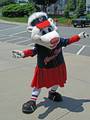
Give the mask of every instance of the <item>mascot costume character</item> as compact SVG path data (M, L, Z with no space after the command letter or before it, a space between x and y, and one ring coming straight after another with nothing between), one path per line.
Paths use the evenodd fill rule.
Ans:
M19 58L23 58L31 56L32 57L36 55L37 55L37 63L33 79L31 83L31 87L33 88L32 93L31 99L27 102L23 104L22 108L22 112L27 113L32 113L36 110L37 106L36 102L40 93L42 87L50 88L50 89L48 93L48 97L50 100L58 102L63 100L61 94L56 91L58 88L59 87L64 87L65 82L66 84L67 76L66 67L62 51L62 47L65 47L70 44L78 41L82 38L84 38L88 37L88 34L84 32L82 32L76 35L74 35L69 38L61 38L58 32L57 31L57 27L54 22L53 19L49 18L48 17L46 13L42 12L36 12L31 15L28 20L28 31L32 32L31 33L31 42L34 43L34 48L32 49L26 49L21 51L19 50L13 50L13 56Z

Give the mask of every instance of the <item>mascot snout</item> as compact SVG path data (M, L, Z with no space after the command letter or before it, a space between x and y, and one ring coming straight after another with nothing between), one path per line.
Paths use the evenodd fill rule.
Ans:
M55 48L60 41L60 38L58 33L54 30L55 31L53 31L41 36L41 40L43 43L43 47L46 43L48 45L44 47L46 47L50 49L51 49Z

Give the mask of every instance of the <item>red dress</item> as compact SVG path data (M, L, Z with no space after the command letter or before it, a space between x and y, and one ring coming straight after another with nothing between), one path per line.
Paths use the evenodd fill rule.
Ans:
M66 83L67 76L66 73L66 68L65 64L62 64L54 68L47 68L49 69L45 68L39 68L37 65L35 69L34 77L31 84L32 87L40 88L44 87L48 88L55 85L59 85L60 87L64 87L64 83Z
M67 76L66 67L65 62L63 56L62 49L63 45L64 47L67 46L67 45L77 41L80 39L78 35L74 35L74 36L68 39L60 38L60 42L55 49L51 50L47 48L37 44L35 45L35 49L31 50L27 50L23 51L25 55L25 57L29 56L33 56L37 54L37 64L35 70L34 76L32 81L31 84L32 87L40 88L44 87L48 88L53 86L55 85L59 85L60 87L64 87L65 82L66 84Z

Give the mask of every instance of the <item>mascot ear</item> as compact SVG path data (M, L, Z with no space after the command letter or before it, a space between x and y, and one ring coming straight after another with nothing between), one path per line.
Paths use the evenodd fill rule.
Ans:
M56 22L53 22L55 21L51 18L48 19L48 20L53 28L55 29L53 30L57 30Z
M32 26L28 26L27 28L28 32L32 32L33 28Z
M39 19L39 18L43 17L44 20L47 20L48 18L47 14L43 12L37 12L33 13L30 17L29 15L28 22L28 27L27 28L29 32L32 32L33 29L36 25L37 24L40 22Z

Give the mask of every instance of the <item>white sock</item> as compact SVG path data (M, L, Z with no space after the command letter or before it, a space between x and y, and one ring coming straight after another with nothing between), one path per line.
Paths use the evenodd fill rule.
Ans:
M31 100L36 101L37 100L40 93L41 89L34 88L32 92L32 95Z
M56 86L52 86L50 91L52 92L56 92L57 88L58 90L58 85L54 85Z

